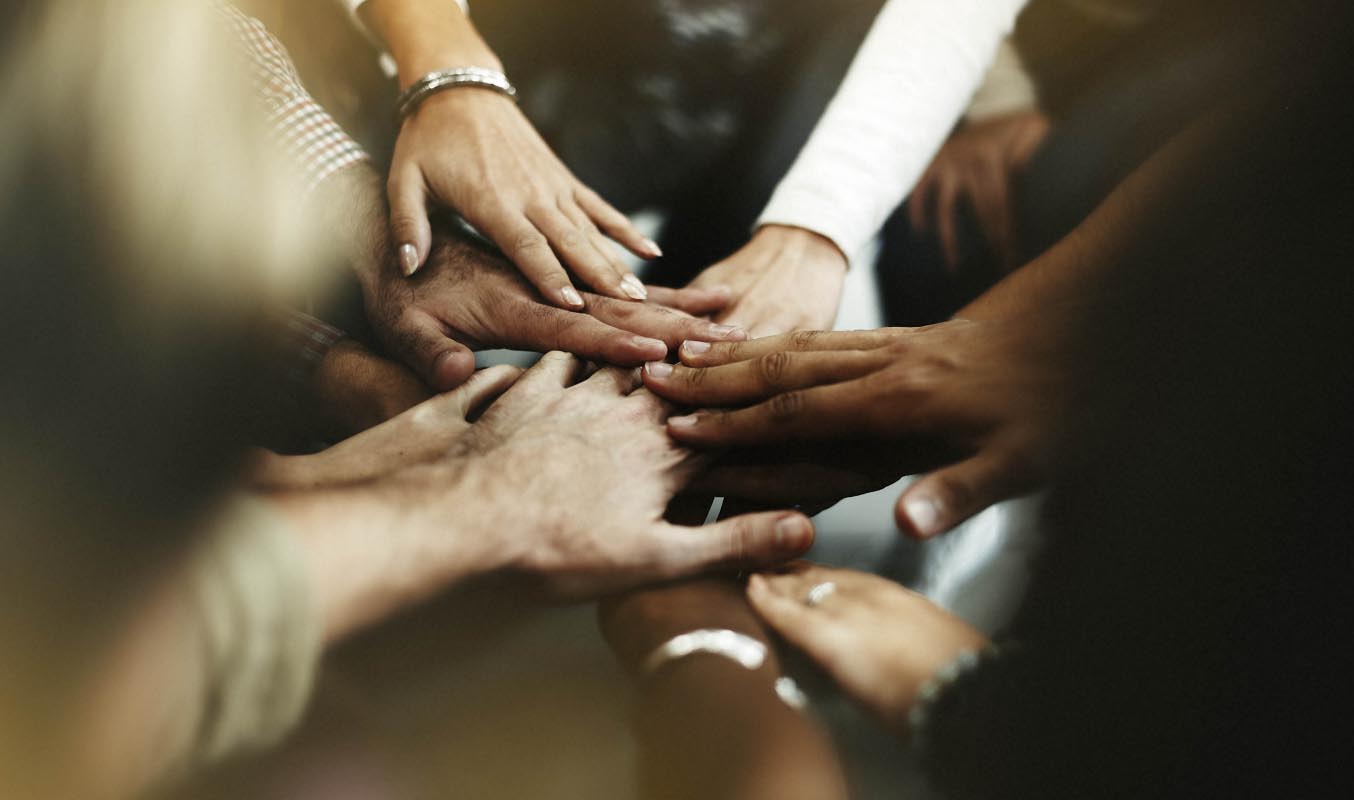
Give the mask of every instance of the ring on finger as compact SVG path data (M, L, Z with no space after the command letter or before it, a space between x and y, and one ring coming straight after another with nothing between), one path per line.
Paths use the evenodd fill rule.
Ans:
M817 584L811 587L806 594L804 601L805 605L811 608L819 606L831 595L836 592L837 588L835 582L830 581L826 581Z

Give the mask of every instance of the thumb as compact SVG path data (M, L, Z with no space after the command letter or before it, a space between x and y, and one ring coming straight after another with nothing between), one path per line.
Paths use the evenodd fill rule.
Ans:
M472 351L447 336L434 320L424 315L404 320L396 329L390 341L393 350L435 391L446 392L459 386L474 374L475 358Z
M388 193L390 205L390 232L401 270L406 277L414 274L427 260L431 247L431 228L428 218L424 185L421 174L416 170L391 176L388 186Z
M474 415L492 402L514 384L524 371L519 367L508 365L499 365L472 373L469 379L451 394L457 415L463 419L467 419Z
M1000 453L984 452L973 457L925 476L918 480L901 495L895 507L895 518L899 529L917 538L926 539L946 532L994 504L1019 494L1028 477L1012 458Z
M798 557L808 550L814 539L813 525L807 517L797 512L776 511L742 515L726 519L696 529L667 525L659 545L665 549L659 560L666 578L674 579L720 569L755 569L779 564Z

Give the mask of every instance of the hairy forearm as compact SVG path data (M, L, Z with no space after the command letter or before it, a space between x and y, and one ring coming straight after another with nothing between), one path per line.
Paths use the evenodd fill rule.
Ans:
M501 63L475 29L470 19L453 0L369 0L361 6L359 12L365 23L385 42L398 66L400 87L406 87L427 73L452 67L473 66L501 69Z

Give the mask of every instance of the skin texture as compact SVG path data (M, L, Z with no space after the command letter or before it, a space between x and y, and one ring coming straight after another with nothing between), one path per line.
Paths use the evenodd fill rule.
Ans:
M1068 431L1076 429L1063 329L1048 316L996 321L956 320L925 328L831 333L803 333L701 348L683 345L681 365L648 364L643 375L648 388L674 402L700 407L727 407L668 420L673 438L692 447L716 448L826 442L836 443L837 468L877 477L892 462L899 470L893 477L924 469L933 469L901 495L895 514L900 529L920 538L942 533L994 503L1040 487ZM788 469L781 481L789 493L796 474ZM842 448L842 442L870 442L872 447ZM761 477L774 485L774 472Z
M428 212L431 203L452 207L510 258L547 302L562 308L582 309L583 302L566 269L598 294L622 300L644 300L647 290L620 258L613 240L640 257L655 258L662 253L621 214L571 174L511 99L487 89L455 88L430 97L401 125L388 182L391 232L403 271L410 274L424 265L432 252L433 238ZM458 7L443 0L371 0L362 7L362 15L388 46L399 68L402 90L432 71L464 65L501 70L501 64Z
M375 426L430 398L432 393L424 381L403 364L377 355L353 340L345 339L335 343L316 367L310 382L318 424L317 437L329 440L343 439Z
M693 317L679 307L702 315L727 303L728 291L719 288L655 291L655 297L669 303L621 301L585 293L586 314L563 310L546 303L512 265L476 246L457 238L439 238L428 265L411 278L403 277L391 263L361 277L367 313L375 331L392 353L404 360L434 389L446 390L460 384L474 368L473 349L501 347L530 350L564 349L592 360L633 367L647 360L663 358L683 340L729 341L747 338L741 329Z
M331 641L472 577L499 574L524 580L543 596L557 600L584 600L654 582L678 579L715 570L736 570L779 563L805 552L813 540L812 524L801 514L784 511L745 515L702 527L677 526L664 521L664 511L703 459L670 440L662 426L671 408L638 385L636 371L608 368L579 381L583 363L564 353L550 353L526 373L473 424L464 423L465 415L508 380L508 372L486 374L481 384L420 406L353 442L342 460L367 470L365 449L374 460L435 457L361 484L275 492L271 497L291 520L306 551ZM433 445L425 441L429 424L451 428Z
M638 706L634 716L639 745L642 792L646 798L722 798L796 800L828 800L848 797L844 777L831 742L811 718L787 707L774 692L774 682L782 671L768 632L750 608L740 584L730 579L710 578L650 588L609 599L598 606L602 631L625 668L638 675L643 658L668 639L697 628L724 628L743 633L769 646L767 661L754 672L719 657L694 656L671 663L652 676L640 678Z
M960 209L966 204L972 209L986 241L1006 272L1018 266L1020 250L1013 203L1014 183L1025 170L1034 154L1047 136L1051 126L1050 120L1038 111L1025 111L963 126L944 145L914 189L909 207L910 221L915 231L936 234L947 266L952 271L959 269L963 259L958 234Z
M799 330L829 329L835 320L847 269L847 259L830 240L808 230L781 225L767 225L759 229L748 244L724 260L708 268L691 282L691 288L730 287L732 303L715 317L716 321L742 326L753 336L765 336Z
M906 716L924 682L966 650L978 650L988 642L980 632L923 597L881 577L860 572L799 563L784 570L751 576L747 586L747 599L762 620L789 644L801 650L833 677L847 694L895 731L904 731ZM830 581L837 589L812 608L804 601L812 587Z

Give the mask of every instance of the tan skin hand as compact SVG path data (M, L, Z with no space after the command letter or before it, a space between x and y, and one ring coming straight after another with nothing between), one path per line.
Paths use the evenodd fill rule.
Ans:
M377 335L393 353L406 362L434 389L444 391L456 386L470 374L475 364L472 349L501 347L540 351L562 349L599 362L629 366L664 357L685 338L729 342L747 337L741 329L700 319L677 309L684 308L703 314L724 306L730 293L723 288L654 291L654 298L668 303L619 301L597 295L585 295L586 313L572 313L547 304L511 264L470 243L454 238L438 237L429 264L412 278L405 278L391 266L360 274L368 317Z
M805 229L776 225L767 225L760 228L748 244L724 260L708 268L693 280L689 287L728 286L732 292L734 302L714 319L747 329L752 336L765 336L799 330L829 329L835 320L847 269L847 259L830 240Z
M962 259L959 237L959 214L965 202L972 208L985 239L1007 272L1019 265L1020 249L1013 200L1013 183L1024 171L1051 128L1050 120L1039 111L1025 111L966 125L953 134L937 155L914 189L909 206L910 221L915 231L936 234L947 266L952 270L958 269Z
M895 513L900 529L925 538L948 530L992 504L1037 489L1081 421L1071 396L1068 333L1050 312L1040 317L995 321L956 320L924 328L794 334L733 344L683 345L681 365L649 364L645 370L645 384L654 392L680 404L735 409L711 410L669 420L670 434L686 445L705 448L816 442L886 442L900 451L932 456L929 464L912 464L909 471L923 468L936 470L910 486L900 499ZM859 449L863 473L876 467L875 447Z
M784 571L753 575L747 585L747 598L762 620L791 645L801 650L830 674L847 694L895 730L904 731L907 712L913 707L922 684L966 650L978 650L988 642L983 634L920 595L886 579L866 573L799 563ZM812 608L805 601L811 588L829 581L837 588Z
M393 238L406 274L424 265L431 251L432 235L427 215L432 200L454 209L502 250L548 303L566 309L582 309L583 301L566 270L570 270L597 294L623 300L645 300L648 292L615 250L614 240L644 259L662 255L656 244L644 237L629 220L571 174L511 99L488 89L462 87L441 92L427 99L403 124L395 150L388 184Z

